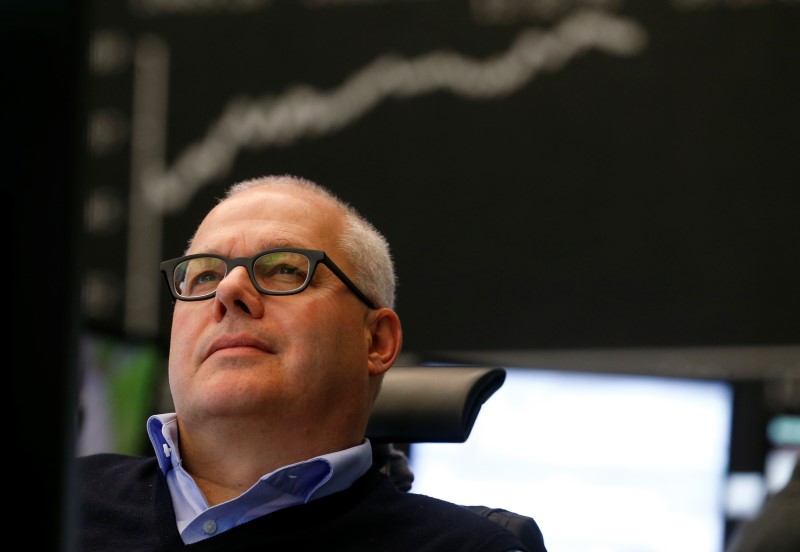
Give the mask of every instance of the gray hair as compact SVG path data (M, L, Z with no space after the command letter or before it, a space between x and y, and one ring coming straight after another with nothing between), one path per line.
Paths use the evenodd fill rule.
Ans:
M356 268L356 274L351 276L365 295L379 307L395 308L396 278L395 269L388 242L378 230L351 205L340 198L327 188L309 180L290 175L266 176L242 181L229 186L221 202L243 191L256 187L294 189L308 191L332 203L341 210L344 216L344 229L337 242Z

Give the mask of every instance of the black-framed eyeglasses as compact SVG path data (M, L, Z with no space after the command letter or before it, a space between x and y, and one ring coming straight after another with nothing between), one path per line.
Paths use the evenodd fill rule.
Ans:
M375 305L358 287L323 251L294 248L268 249L250 257L229 258L219 255L203 253L184 256L164 261L160 265L160 269L165 279L170 292L175 300L190 301L206 300L214 297L219 284L230 271L239 266L245 267L254 286L259 292L268 295L288 295L300 293L307 288L313 277L318 264L322 263L329 269L363 302L371 309L376 309Z

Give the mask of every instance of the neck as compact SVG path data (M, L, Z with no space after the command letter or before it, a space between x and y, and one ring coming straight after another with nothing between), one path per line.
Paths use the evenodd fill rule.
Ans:
M215 419L194 423L184 420L179 416L178 421L182 466L192 476L211 506L230 500L242 494L265 475L285 466L361 444L364 432L338 431L328 426L313 428L287 424L248 423L239 419L234 421Z

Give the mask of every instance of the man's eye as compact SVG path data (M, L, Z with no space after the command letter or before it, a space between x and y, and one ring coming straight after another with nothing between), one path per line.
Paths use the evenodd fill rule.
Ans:
M220 278L218 274L214 272L209 271L198 275L195 279L195 285L200 285L205 284L219 280Z

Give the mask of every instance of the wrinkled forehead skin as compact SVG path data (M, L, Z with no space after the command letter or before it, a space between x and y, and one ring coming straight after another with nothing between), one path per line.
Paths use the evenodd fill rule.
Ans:
M230 256L247 256L268 248L289 246L323 250L345 269L353 269L337 243L344 227L344 214L340 207L326 198L307 190L287 188L256 187L244 191L223 201L213 208L201 223L193 239L189 252L212 252Z

